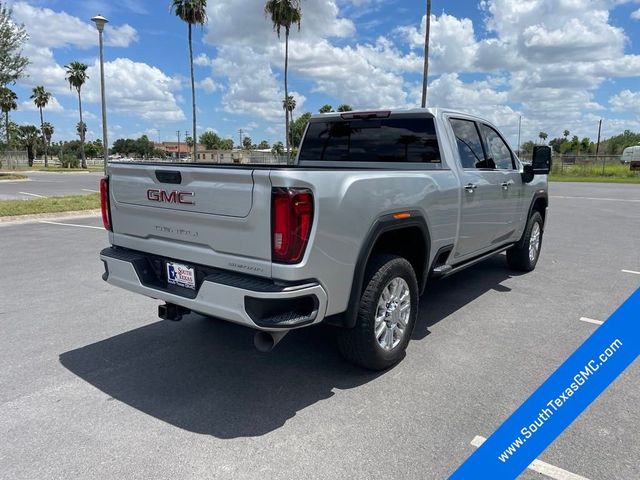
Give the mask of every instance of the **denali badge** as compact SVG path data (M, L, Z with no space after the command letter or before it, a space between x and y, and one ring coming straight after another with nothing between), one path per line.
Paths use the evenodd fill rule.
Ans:
M147 199L151 201L163 203L168 203L190 205L195 205L195 202L191 199L196 195L192 192L184 192L176 191L168 192L163 190L157 189L149 189L147 192Z

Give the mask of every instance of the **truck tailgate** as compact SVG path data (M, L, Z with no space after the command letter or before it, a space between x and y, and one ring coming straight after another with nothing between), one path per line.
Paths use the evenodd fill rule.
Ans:
M115 163L109 165L109 184L113 233L113 244L174 259L265 276L271 276L270 208L271 188L268 171L255 171L251 168L229 168L208 166L121 164Z

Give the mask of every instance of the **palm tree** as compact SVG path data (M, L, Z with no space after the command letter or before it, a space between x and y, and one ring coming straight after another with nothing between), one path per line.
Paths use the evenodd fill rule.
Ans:
M425 35L424 63L423 80L422 104L422 108L426 108L427 98L428 79L429 59L430 28L431 22L431 0L427 0L426 28Z
M9 112L17 109L17 96L15 92L10 89L6 87L0 87L0 108L5 115L5 126L6 134L7 148L10 148L10 139L9 116Z
M193 138L197 138L195 85L193 61L192 30L192 26L197 24L202 25L207 21L206 6L207 0L172 0L171 9L175 11L176 16L188 24L188 38L189 50L190 70L192 97L192 128ZM192 157L195 163L197 156L197 142L192 143L193 152Z
M42 137L44 145L44 156L45 168L48 168L47 145L44 130L43 108L45 108L49 102L51 98L51 93L45 90L44 86L37 86L32 89L32 94L30 97L34 102L40 113L41 125L41 129Z
M52 124L48 122L44 122L42 125L42 131L44 136L45 142L45 148L49 148L48 147L51 143L51 139L54 133L54 128Z
M565 129L563 133L563 135L565 139L565 142L570 134L570 131L567 129Z
M85 140L87 129L87 125L83 122L81 121L76 124L76 131L82 142L86 141ZM85 168L87 167L82 167Z
M283 100L282 105L283 108L289 116L289 128L293 123L293 112L297 105L295 98L289 94L288 98ZM291 132L288 131L289 139L289 143L291 143Z
M350 105L346 104L343 104L339 106L337 110L339 112L348 112L353 111L353 109Z
M319 109L319 113L323 114L326 113L330 113L334 111L332 105L328 104L326 104Z
M541 143L544 143L547 138L548 138L548 134L546 132L542 132L542 130L539 134L539 138L541 139Z
M88 67L87 65L77 61L75 61L65 66L66 70L66 79L69 83L71 89L75 88L78 94L80 124L84 124L82 112L81 89L84 84L89 77L86 72ZM82 168L85 169L87 168L86 158L84 146L84 134L80 135L81 148Z
M289 99L288 86L288 67L289 45L289 38L292 25L297 25L300 31L302 15L300 0L268 0L265 5L265 15L270 17L279 39L280 37L281 29L285 28L285 62L284 77L285 99ZM289 128L289 113L285 108L286 153L290 155Z

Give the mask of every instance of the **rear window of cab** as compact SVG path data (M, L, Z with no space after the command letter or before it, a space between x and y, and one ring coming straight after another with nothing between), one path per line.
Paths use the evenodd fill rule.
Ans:
M441 164L440 151L433 118L383 118L342 120L338 118L326 121L317 121L310 123L301 148L299 157L299 161L355 162L418 163Z

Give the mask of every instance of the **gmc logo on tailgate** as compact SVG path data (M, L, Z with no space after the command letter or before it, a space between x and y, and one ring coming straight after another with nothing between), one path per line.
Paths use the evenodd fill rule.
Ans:
M195 203L192 199L196 195L192 192L185 192L175 191L169 192L159 189L149 189L146 194L148 200L161 203L179 204L188 205L195 205Z

